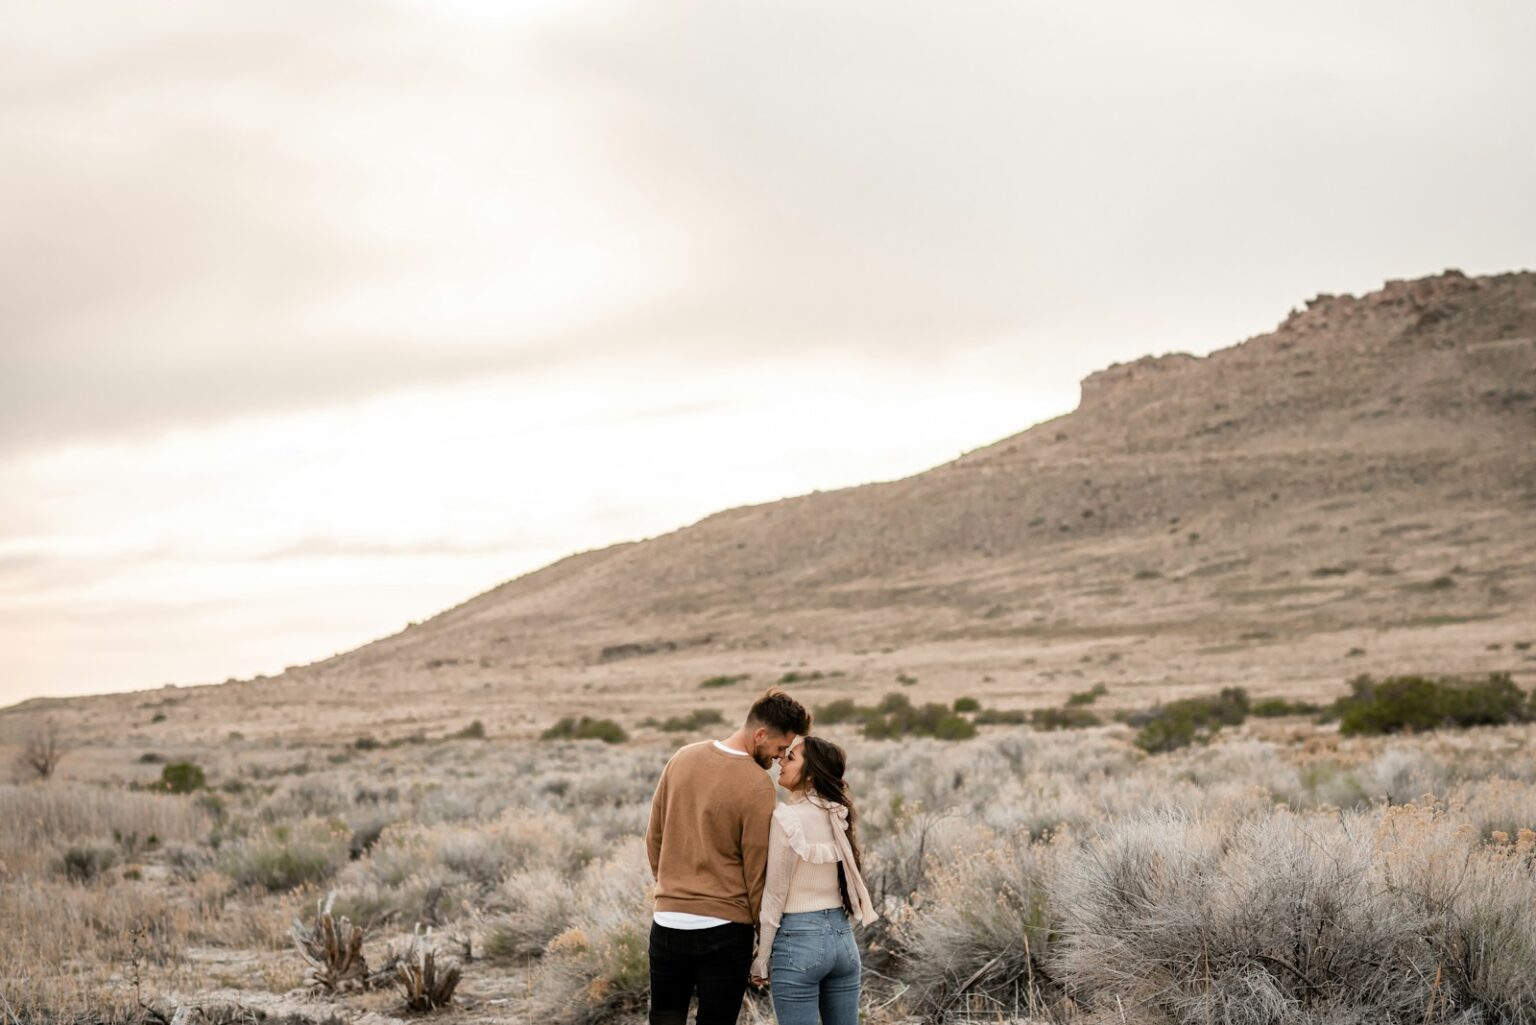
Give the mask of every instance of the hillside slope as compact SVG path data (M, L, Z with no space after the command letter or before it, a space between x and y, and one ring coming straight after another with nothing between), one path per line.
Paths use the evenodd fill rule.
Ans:
M273 679L212 688L234 716L280 732L305 727L300 709L315 705L377 725L453 718L455 695L512 729L528 728L555 710L608 710L697 701L697 681L710 673L750 672L756 685L800 665L840 674L819 685L829 694L882 692L898 674L922 677L914 697L967 690L1018 703L1041 702L1091 676L1121 688L1126 702L1234 682L1270 690L1323 693L1354 672L1536 670L1529 642L1536 639L1536 273L1473 279L1453 273L1396 283L1362 297L1318 296L1269 333L1207 356L1152 356L1090 375L1076 411L910 478L728 510L661 537L573 556L487 592L399 634Z

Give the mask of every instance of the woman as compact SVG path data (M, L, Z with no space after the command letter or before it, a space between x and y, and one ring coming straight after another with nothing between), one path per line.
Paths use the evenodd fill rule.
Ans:
M835 744L810 735L797 739L781 758L779 784L790 792L790 801L777 807L770 830L767 876L761 905L759 951L752 968L753 981L760 986L771 977L774 1009L779 1025L856 1025L862 968L850 921L867 924L877 919L862 877L856 829L857 817L844 780L845 752Z

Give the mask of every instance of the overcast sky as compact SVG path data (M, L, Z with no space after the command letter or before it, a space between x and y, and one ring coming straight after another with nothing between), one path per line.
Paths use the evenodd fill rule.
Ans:
M907 475L1074 407L1080 377L1108 362L1177 349L1203 353L1266 330L1317 291L1357 292L1453 266L1481 274L1536 266L1536 6L1523 2L864 2L536 3L523 0L0 3L0 700L222 680L316 659L381 636L572 551L658 534L734 504Z

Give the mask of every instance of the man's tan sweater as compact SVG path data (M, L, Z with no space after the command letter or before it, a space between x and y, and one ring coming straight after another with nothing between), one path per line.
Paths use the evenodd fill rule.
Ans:
M653 798L647 840L651 869L657 880L655 910L711 916L753 926L757 922L765 879L770 824L776 804L776 790L770 777L752 758L729 754L708 741L685 746L675 754L664 769Z

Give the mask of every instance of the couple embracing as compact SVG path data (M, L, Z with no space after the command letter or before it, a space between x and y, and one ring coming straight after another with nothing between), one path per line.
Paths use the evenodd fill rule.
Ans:
M729 738L686 745L667 762L653 798L647 838L650 865L656 878L655 909L649 945L652 1025L682 1025L696 993L699 1025L736 1023L748 981L769 986L780 1025L856 1025L862 966L850 922L867 924L877 918L862 877L855 812L844 777L846 756L839 746L810 735L811 719L804 707L784 692L771 688L753 703L744 722ZM789 802L779 805L769 769L776 763Z

